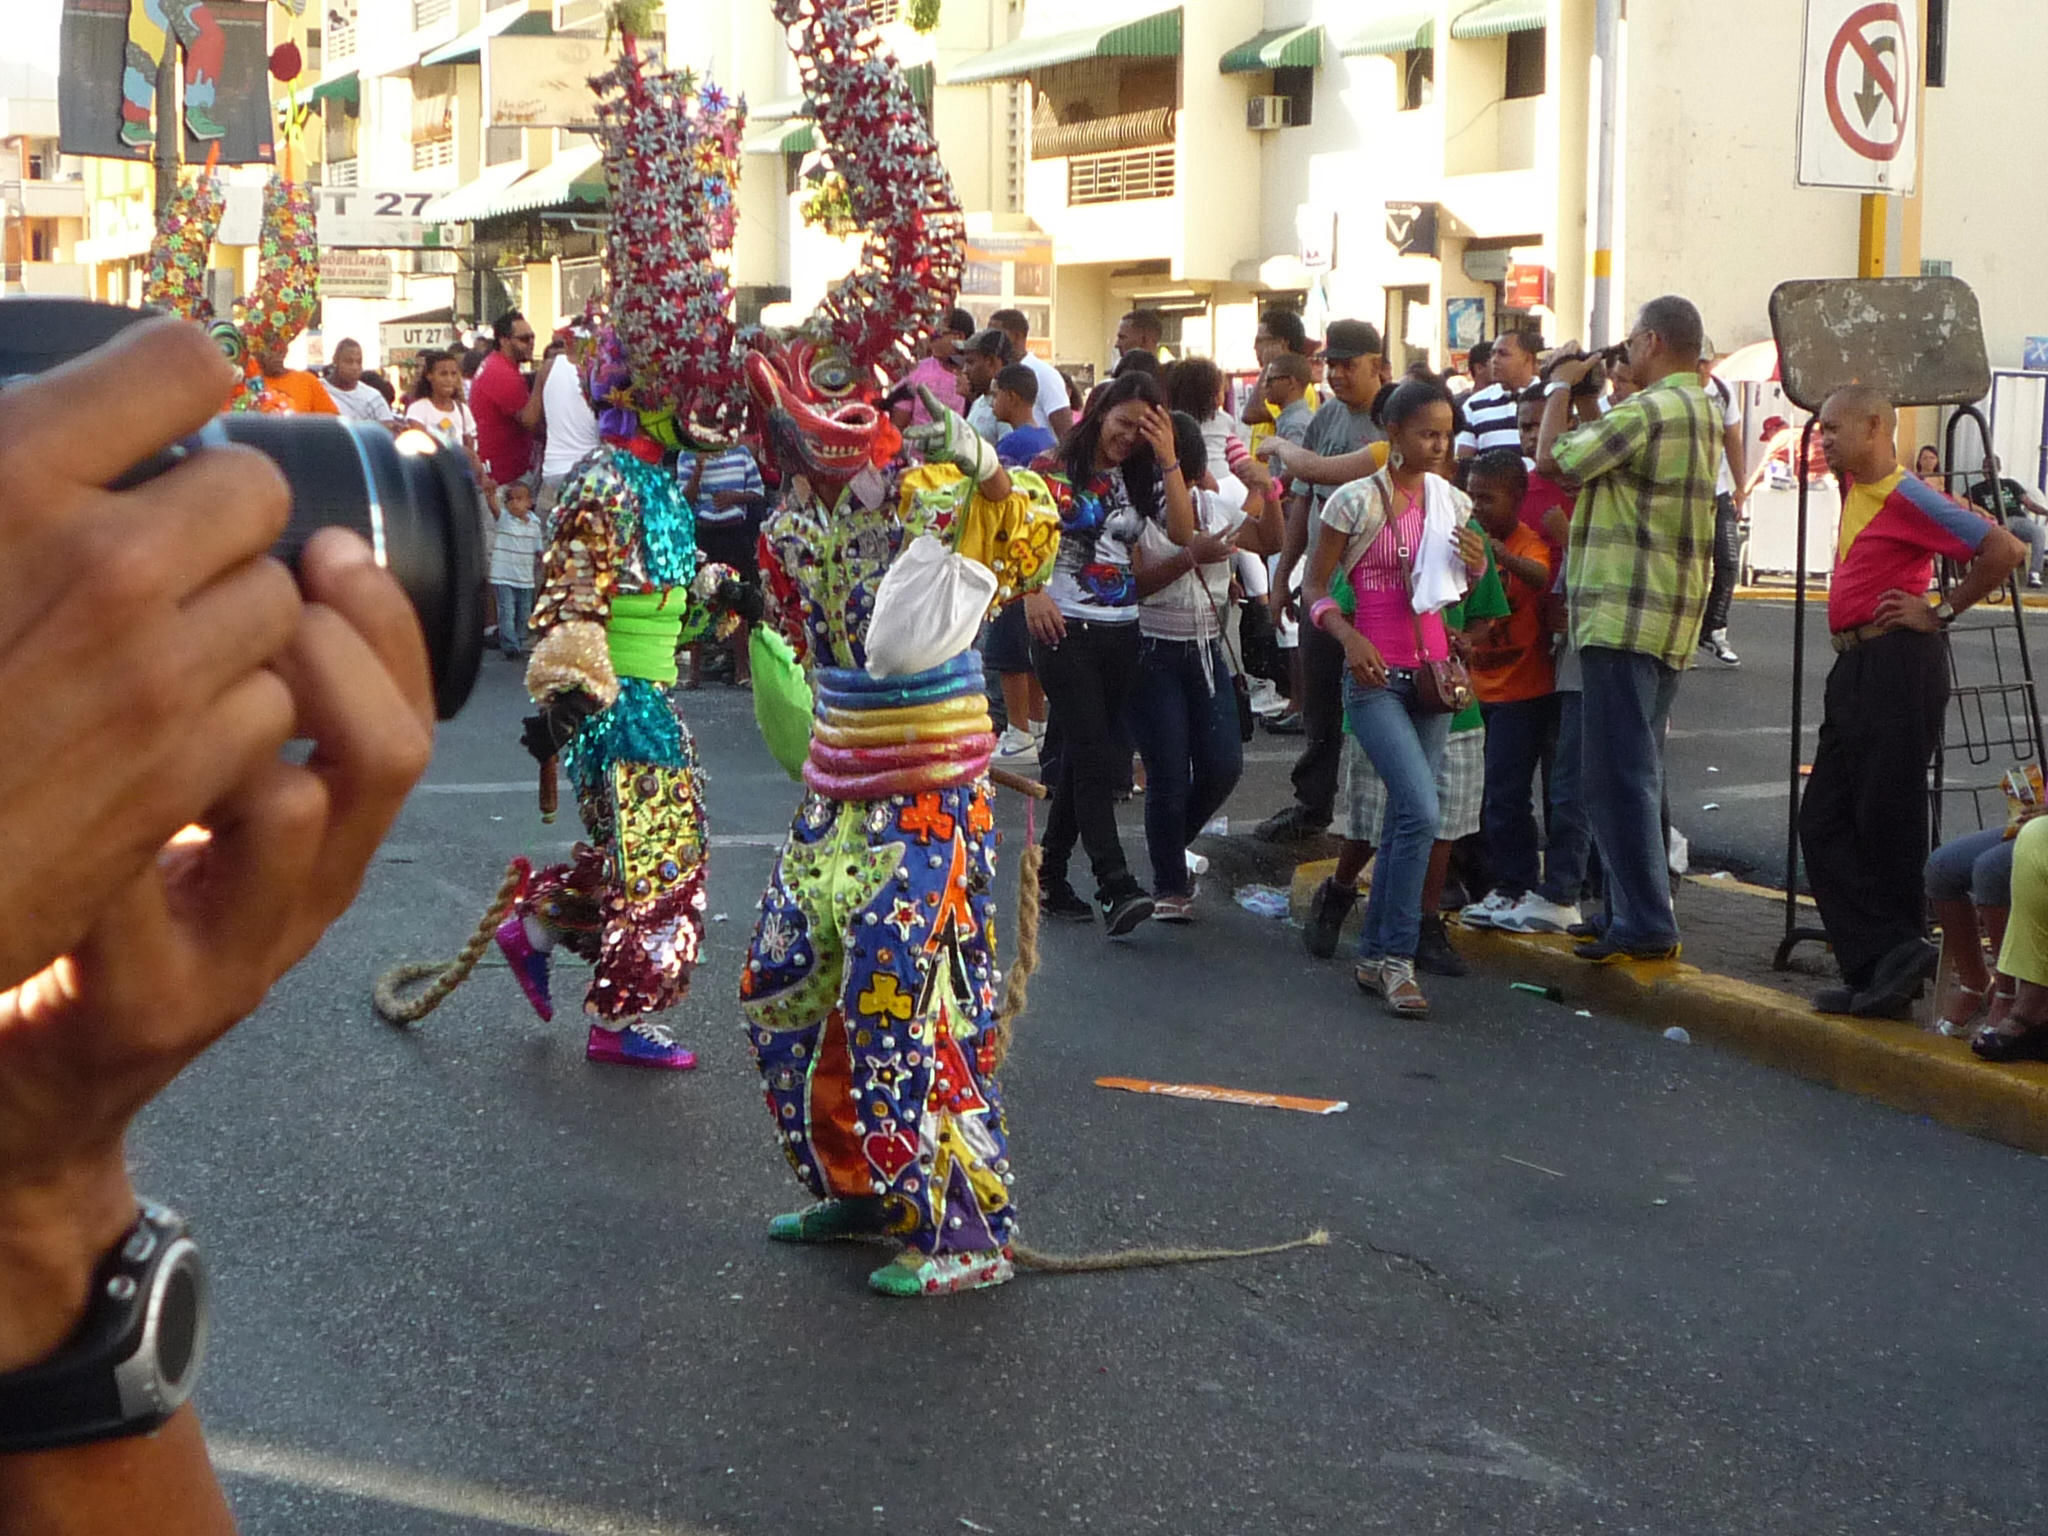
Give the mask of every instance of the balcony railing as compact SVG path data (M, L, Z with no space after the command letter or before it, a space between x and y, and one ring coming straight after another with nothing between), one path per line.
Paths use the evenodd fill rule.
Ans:
M414 142L412 148L412 163L414 171L423 171L453 165L455 158L455 143L452 136Z
M423 30L446 21L452 17L454 10L454 0L413 0L413 23L415 31Z
M326 61L330 63L354 57L358 48L358 29L355 20L333 25L327 29L324 48Z
M326 160L324 170L325 186L341 188L352 188L358 186L358 172L359 162L356 157Z
M1068 161L1068 205L1082 205L1169 198L1176 190L1173 146L1168 146L1121 153L1072 156Z

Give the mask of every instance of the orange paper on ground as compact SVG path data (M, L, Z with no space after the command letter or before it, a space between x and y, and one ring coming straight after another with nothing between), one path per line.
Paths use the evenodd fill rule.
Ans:
M1095 1080L1096 1086L1137 1093L1234 1104L1252 1107L1270 1107L1323 1115L1339 1113L1348 1109L1348 1102L1267 1093L1209 1085L1174 1084L1120 1077L1103 1077Z

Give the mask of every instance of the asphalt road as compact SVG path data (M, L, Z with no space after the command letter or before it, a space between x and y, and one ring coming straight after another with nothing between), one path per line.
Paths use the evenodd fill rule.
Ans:
M1696 864L1783 884L1790 756L1793 607L1789 602L1744 601L1736 603L1729 628L1742 665L1728 669L1704 654L1680 687L1667 754L1668 793L1673 821L1692 841ZM1990 787L2017 758L2004 742L2029 733L2021 694L1950 703L1946 776L1951 784ZM2019 649L2009 607L1969 614L1953 633L1957 684L1969 687L2020 679ZM1801 762L1812 763L1828 671L1834 659L1826 634L1822 593L1809 608ZM1978 802L1987 816L2003 819L2005 802L1994 792L1977 799L1961 792L1944 796L1945 826L1951 831L1976 828ZM2039 660L2048 637L2048 611L2029 611L2028 650Z
M2048 1361L2041 1161L1623 1023L1511 992L1495 977L1436 984L1437 1022L1399 1025L1367 1009L1342 968L1308 961L1293 931L1206 894L1194 930L1151 929L1116 947L1091 930L1054 929L1007 1077L1025 1237L1062 1253L1131 1244L1254 1244L1328 1227L1333 1245L1254 1262L1073 1277L1027 1275L1006 1289L931 1303L884 1302L862 1287L873 1249L796 1250L763 1241L763 1223L798 1191L772 1144L731 998L750 910L795 795L753 736L744 695L711 688L695 698L715 821L709 956L681 1022L704 1064L686 1077L586 1065L573 1010L545 1026L500 969L487 969L413 1034L382 1026L366 1006L372 974L396 958L452 952L513 854L563 840L533 817L514 669L494 659L353 910L271 1001L151 1110L136 1140L139 1185L192 1217L216 1269L215 1347L201 1401L237 1512L250 1533L629 1533L633 1536L1116 1533L2039 1531L2044 1517L2041 1385ZM1139 1097L1093 1087L1107 1073L1346 1099L1331 1117ZM1691 688L1686 726L1764 689L1767 614L1743 609L1744 670ZM1269 765L1240 819L1265 811L1277 770ZM1724 777L1751 772L1716 748Z

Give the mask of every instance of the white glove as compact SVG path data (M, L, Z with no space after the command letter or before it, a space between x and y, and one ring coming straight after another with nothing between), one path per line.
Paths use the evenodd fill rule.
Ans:
M954 465L977 484L991 478L1001 467L994 446L979 434L965 419L938 400L927 386L919 385L918 392L930 418L929 424L911 426L903 434L906 443L920 453L926 461Z

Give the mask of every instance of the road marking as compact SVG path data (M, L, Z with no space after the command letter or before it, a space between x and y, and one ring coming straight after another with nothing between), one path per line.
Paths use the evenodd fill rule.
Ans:
M487 1521L510 1529L545 1533L549 1536L717 1536L710 1528L688 1524L654 1523L611 1512L469 1482L445 1479L401 1469L218 1435L210 1437L209 1455L217 1472L341 1495L447 1516Z
M413 794L484 795L510 793L537 793L537 780L524 780L508 782L433 783L423 783L415 786Z
M1684 729L1675 727L1667 729L1668 740L1699 740L1742 737L1768 737L1783 738L1789 733L1785 724L1763 726ZM1818 721L1808 721L1804 728L1807 734L1817 733L1819 725Z
M1096 1078L1095 1086L1141 1094L1166 1096L1199 1101L1221 1102L1252 1107L1273 1107L1320 1115L1343 1114L1348 1108L1348 1101L1319 1099L1208 1085L1167 1083L1112 1076Z
M1774 781L1727 785L1715 783L1711 790L1720 804L1735 801L1752 801L1785 798L1789 792L1786 780L1780 779ZM1674 815L1681 816L1686 814L1682 807L1674 811Z

